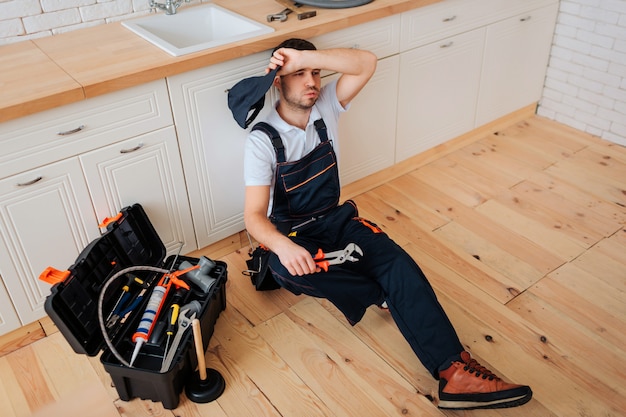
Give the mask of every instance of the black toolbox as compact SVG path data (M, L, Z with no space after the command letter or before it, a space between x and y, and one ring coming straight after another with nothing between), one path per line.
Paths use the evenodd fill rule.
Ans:
M192 301L199 311L197 317L200 322L204 351L208 346L219 313L226 308L226 295L227 265L220 261L210 261L212 269L206 274L215 279L210 287L201 289L193 283L189 284L190 289L177 291L173 285L167 295L150 340L143 345L132 367L125 366L114 354L105 342L98 316L98 304L101 290L107 281L119 271L132 266L149 266L177 270L183 263L197 265L200 259L181 256L171 256L165 259L166 250L141 205L137 204L122 209L114 219L110 219L102 236L91 242L80 254L73 265L64 272L49 268L41 274L41 279L50 282L56 281L45 303L45 310L76 353L94 356L104 349L99 361L110 375L121 400L127 401L136 397L162 402L165 409L177 408L184 383L192 380L198 361L195 351L192 331L188 329L183 334L170 367L161 373L167 335L161 331L165 322L162 318L169 314L168 302L176 295L181 306ZM119 306L125 285L131 284L126 294L140 302L131 312L106 329L112 345L122 358L129 362L135 345L131 337L136 331L152 292L164 273L136 270L110 282L102 299L102 320L108 322L115 306ZM181 280L185 281L185 275L180 275Z

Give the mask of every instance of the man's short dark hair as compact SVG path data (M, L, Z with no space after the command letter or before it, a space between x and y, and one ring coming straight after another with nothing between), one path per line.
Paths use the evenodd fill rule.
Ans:
M287 48L299 50L315 50L317 49L314 44L306 40L297 38L292 38L284 41L274 48L272 53L281 48Z

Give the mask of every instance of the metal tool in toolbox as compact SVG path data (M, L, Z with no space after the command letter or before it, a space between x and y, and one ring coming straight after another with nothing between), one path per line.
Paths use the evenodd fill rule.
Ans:
M189 285L178 277L184 275L195 285L207 294L216 280L208 275L215 266L215 262L204 256L199 259L198 265L193 265L186 261L181 264L178 271L172 272L178 257L178 253L169 272L164 275L153 291L140 322L136 332L132 337L135 347L131 357L130 366L132 366L143 345L149 340L166 299L172 285L176 287L177 292L181 289L190 290ZM170 309L167 314L167 320L166 343L162 367L168 370L166 355L171 352L175 352L180 341L179 335L181 328L181 323L188 324L178 305L178 301L174 296ZM171 347L169 344L171 337L174 333L174 327L178 321L178 331ZM200 313L198 308L196 313Z
M163 363L165 360L165 355L169 348L171 339L176 330L176 326L178 321L180 310L180 305L181 301L184 297L187 291L183 287L176 289L173 295L168 308L168 312L165 318L166 334L166 342L163 357Z
M353 256L355 254L362 256L363 253L360 247L354 243L349 243L345 249L326 253L324 253L320 248L313 258L318 266L323 270L327 272L330 265L337 265L345 263L346 261L357 262L360 258Z
M178 322L175 336L169 349L165 353L164 360L160 371L165 372L169 369L176 355L177 350L187 329L190 328L192 322L197 316L200 313L201 307L200 303L196 301L192 301L192 302L182 307L178 316Z

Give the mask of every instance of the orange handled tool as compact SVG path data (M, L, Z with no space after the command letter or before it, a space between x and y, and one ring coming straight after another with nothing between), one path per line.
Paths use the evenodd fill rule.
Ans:
M357 245L353 243L349 243L345 249L326 253L324 253L321 248L313 257L317 265L323 270L327 272L330 265L335 265L342 264L347 261L354 262L358 261L360 259L352 255L355 254L363 255L361 248Z
M197 267L195 266L185 270L164 274L157 285L154 289L149 300L136 332L132 335L132 341L136 344L131 358L130 365L132 366L143 344L147 342L150 336L165 300L172 284L178 288L182 287L189 290L189 285L177 277Z

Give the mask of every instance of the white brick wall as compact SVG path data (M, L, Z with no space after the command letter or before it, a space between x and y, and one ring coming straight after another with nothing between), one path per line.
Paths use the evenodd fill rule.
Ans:
M561 0L554 40L542 98L538 110L538 114L622 145L626 146L626 0Z
M139 16L149 13L149 0L0 0L0 45L17 42L24 40L57 34L89 26L97 25ZM184 4L180 7L211 1L209 0L192 0L189 4ZM166 0L159 0L162 4Z

